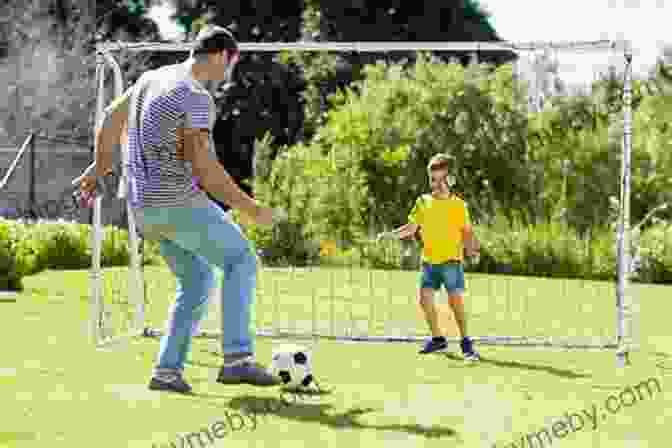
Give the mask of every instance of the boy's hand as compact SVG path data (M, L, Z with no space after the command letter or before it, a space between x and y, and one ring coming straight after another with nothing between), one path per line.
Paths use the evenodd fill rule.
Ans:
M480 254L480 245L479 241L475 238L470 239L466 245L465 243L465 255L468 257L478 257Z
M395 238L395 237L394 233L390 232L383 232L379 234L378 234L376 238L376 243L380 242L384 240L390 240Z

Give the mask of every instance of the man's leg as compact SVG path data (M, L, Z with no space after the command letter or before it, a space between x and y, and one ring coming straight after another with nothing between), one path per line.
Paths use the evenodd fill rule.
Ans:
M243 236L241 229L226 218L223 211L210 202L206 207L184 209L180 208L164 209L164 221L172 223L175 228L173 238L178 245L190 252L200 255L211 265L218 266L223 272L222 299L223 325L222 346L224 357L224 365L217 380L224 383L239 383L243 382L259 385L274 385L280 382L264 368L253 362L254 347L251 326L251 307L255 292L257 269L256 258L251 249L251 243Z
M200 332L202 323L206 316L208 312L208 305L209 307L211 293L208 299L203 305L196 310L196 314L192 331L192 336L197 336ZM233 222L233 219L231 211L228 207L224 208L224 204L214 201L225 213L225 217L236 226L237 224ZM216 288L218 284L214 283L214 288Z
M187 393L190 389L184 382L181 377L188 352L190 351L194 320L198 318L198 309L202 307L207 300L209 291L214 284L214 275L212 269L205 259L186 250L169 240L162 240L160 245L162 254L171 270L176 277L176 298L169 314L169 318L166 324L166 332L161 341L157 364L154 373L150 388L160 390L174 390Z

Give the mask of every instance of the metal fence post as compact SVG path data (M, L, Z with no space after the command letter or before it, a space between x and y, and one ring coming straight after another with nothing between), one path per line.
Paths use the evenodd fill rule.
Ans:
M37 214L35 210L35 143L35 137L36 133L32 132L30 136L30 151L29 174L29 215L32 220L37 220Z

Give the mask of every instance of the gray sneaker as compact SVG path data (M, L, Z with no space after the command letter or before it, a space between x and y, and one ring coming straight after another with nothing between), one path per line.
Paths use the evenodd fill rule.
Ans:
M158 377L152 377L148 387L150 390L159 391L167 391L180 393L185 394L191 394L192 390L191 386L185 382L181 376L177 376L171 380L156 378Z
M246 360L232 365L225 365L221 367L217 378L217 382L223 384L239 384L244 383L259 386L272 386L281 384L280 378L276 377L266 368L262 365L250 360Z

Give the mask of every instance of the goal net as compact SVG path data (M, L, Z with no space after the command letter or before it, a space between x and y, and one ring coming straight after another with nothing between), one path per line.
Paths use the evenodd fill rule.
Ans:
M620 361L636 348L634 309L630 281L631 261L629 209L630 185L632 55L628 42L597 41L591 42L511 43L507 42L427 43L396 42L384 43L241 43L240 51L265 54L289 51L348 53L378 55L383 59L396 53L412 54L457 52L474 55L477 62L479 52L510 51L519 56L515 71L522 90L528 95L530 114L540 113L553 95L542 87L549 81L530 69L530 79L521 69L521 61L532 61L536 52L549 50L554 54L609 54L617 58L624 84L622 121L612 123L612 128L620 128L621 172L620 181L612 178L614 190L619 191L617 226L613 229L611 272L616 274L616 282L507 276L507 264L497 265L498 274L467 272L466 305L469 335L479 344L606 349L618 350ZM290 225L277 228L256 243L260 264L254 315L255 332L261 336L295 339L327 338L354 341L423 341L429 334L417 300L419 248L415 243L386 243L378 246L378 262L370 265L355 257L349 262L324 264L330 250L348 252L349 246L339 235L313 242L308 252L320 253L317 259L304 259L300 267L282 255L283 249L297 242L292 236L292 213L290 209ZM103 346L120 337L161 334L170 304L175 294L175 280L165 266L142 266L140 251L143 244L136 231L132 213L126 213L130 257L127 268L114 271L101 268L101 249L103 242L101 215L105 211L98 199L94 212L91 333L96 343ZM105 98L105 68L110 67L115 73L115 95L120 95L125 86L115 55L126 52L187 52L190 44L128 43L118 42L98 44L98 114L109 99ZM198 336L216 339L221 332L220 290L211 291L208 309L198 331ZM452 343L458 341L455 323L445 311L444 325ZM394 224L371 219L370 239L379 231ZM334 207L352 192L344 189L334 196ZM447 310L445 294L437 298L439 308ZM282 205L273 195L260 199ZM107 288L108 276L117 287L113 290ZM580 188L562 193L580 195ZM297 189L310 190L312 185L298 185ZM432 63L445 64L446 60L437 57ZM563 169L571 169L573 161L567 160ZM117 200L126 200L121 187ZM122 183L127 170L122 162ZM565 214L584 212L570 209ZM410 210L411 204L398 204Z

